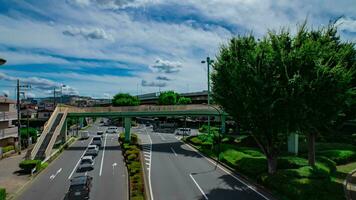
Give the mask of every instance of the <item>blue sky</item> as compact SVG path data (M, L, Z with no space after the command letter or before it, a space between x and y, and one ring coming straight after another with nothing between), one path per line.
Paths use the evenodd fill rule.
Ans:
M226 43L234 35L252 33L260 38L270 29L280 29L280 27L288 27L294 32L296 25L307 18L310 27L317 28L336 18L342 39L356 42L356 1L348 0L297 0L293 1L279 0L125 0L0 0L0 56L8 61L5 65L0 67L0 95L6 93L13 97L16 79L32 85L32 89L27 92L27 96L48 96L53 88L63 85L65 94L77 94L95 97L109 97L118 92L126 92L136 94L166 90L176 90L180 92L200 91L206 89L206 66L199 62L209 55L213 57L218 54L219 46Z

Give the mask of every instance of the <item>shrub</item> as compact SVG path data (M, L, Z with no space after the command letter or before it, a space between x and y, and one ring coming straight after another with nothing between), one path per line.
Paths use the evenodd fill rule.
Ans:
M8 146L1 148L3 149L3 153L5 153L11 151L15 149L14 146L10 145L12 146Z
M317 152L317 155L326 157L333 161L338 165L345 164L352 161L356 160L356 155L355 151L349 150L323 150L325 151L321 151Z
M130 161L134 161L139 159L136 158L138 158L136 154L131 154L127 156L127 160Z
M278 159L278 168L281 169L296 169L301 167L308 166L308 160L306 160L306 159L294 156L286 156Z
M326 157L322 156L318 156L317 159L318 162L323 164L329 168L330 169L330 173L332 173L336 172L336 163L332 160Z
M5 200L6 198L6 190L4 188L0 188L0 200Z
M302 167L298 169L287 169L283 171L287 174L287 176L298 178L309 178L320 179L320 178L324 179L329 177L329 169L321 166L319 165L314 166L316 167L306 166Z
M252 157L246 156L248 157L243 157L243 158L237 161L237 168L243 172L253 177L257 177L261 174L267 172L267 162L266 158L262 157Z
M203 142L197 137L192 137L192 139L191 137L189 141L193 144L198 146L202 145Z
M20 162L19 167L25 171L29 173L31 172L31 170L35 168L36 166L38 170L39 169L41 164L41 161L39 160L22 160L24 161Z

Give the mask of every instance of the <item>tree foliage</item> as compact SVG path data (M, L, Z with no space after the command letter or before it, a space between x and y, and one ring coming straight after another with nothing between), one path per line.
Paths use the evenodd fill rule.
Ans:
M185 105L193 103L192 102L191 98L185 97L181 97L179 98L177 103L180 105Z
M135 96L131 96L130 94L124 93L119 93L115 95L112 100L113 106L135 106L140 105L140 100Z
M230 40L229 44L221 47L220 52L214 65L214 71L212 76L214 100L222 106L240 125L244 130L248 129L267 158L269 173L275 173L278 154L289 133L296 131L301 131L305 133L316 132L319 128L328 124L337 117L340 112L347 107L348 102L352 101L352 96L355 91L351 89L355 66L355 50L352 44L343 42L336 36L336 29L333 25L317 30L308 31L304 24L299 29L298 33L293 37L287 29L279 32L270 32L260 40L252 36L239 36Z
M157 102L161 105L176 105L178 101L179 97L179 94L173 91L167 91L165 92L161 92L159 96L159 101Z

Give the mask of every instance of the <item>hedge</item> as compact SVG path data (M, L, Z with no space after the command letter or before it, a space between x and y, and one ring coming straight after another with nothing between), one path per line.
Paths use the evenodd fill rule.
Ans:
M39 160L24 160L20 162L19 167L25 171L29 173L31 172L31 170L35 168L35 167L39 169L40 169L41 165L41 161Z
M356 152L351 150L323 150L325 151L321 151L317 152L317 155L326 157L333 161L338 165L345 164L356 160Z
M11 151L15 149L14 146L10 145L12 146L6 146L2 148L4 154L5 153Z
M6 198L6 190L4 188L0 188L0 200L5 200Z

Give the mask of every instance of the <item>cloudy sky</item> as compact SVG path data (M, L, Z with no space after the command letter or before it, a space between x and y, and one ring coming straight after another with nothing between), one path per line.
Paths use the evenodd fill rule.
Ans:
M180 92L200 91L206 89L206 66L199 62L209 54L212 58L218 53L219 47L235 35L252 33L258 37L263 36L268 29L278 29L284 25L294 31L297 24L308 18L309 26L316 28L326 24L331 20L338 19L340 34L344 40L356 41L356 0L350 0L185 0L0 0L0 57L7 59L6 65L0 67L0 95L5 93L13 97L16 78L32 86L26 95L39 97L49 95L53 88L65 85L64 92L68 94L77 94L95 97L109 97L118 92L127 92L134 95L162 90L176 90Z

